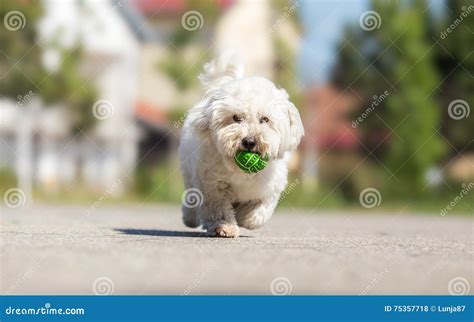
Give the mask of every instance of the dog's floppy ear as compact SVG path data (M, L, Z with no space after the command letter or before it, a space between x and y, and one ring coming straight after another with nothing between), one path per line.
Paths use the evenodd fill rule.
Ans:
M298 110L293 103L289 100L289 96L285 90L279 88L279 94L284 101L283 107L287 115L288 122L284 127L282 135L284 138L278 153L280 158L284 156L287 151L294 151L300 143L301 139L304 134L304 128Z
M190 110L188 117L191 126L201 133L205 132L209 129L210 125L212 111L211 113L211 105L213 101L213 97L206 95Z
M300 116L298 109L296 108L294 104L288 101L288 111L290 127L289 148L290 151L295 150L299 144L301 140L302 136L304 136L304 128Z

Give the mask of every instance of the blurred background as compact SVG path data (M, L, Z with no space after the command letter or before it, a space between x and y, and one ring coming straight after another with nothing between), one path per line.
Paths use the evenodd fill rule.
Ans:
M246 61L246 73L268 77L288 91L303 118L306 135L292 161L289 183L281 198L280 207L319 209L348 208L362 211L388 209L470 214L474 214L474 120L470 109L474 104L474 3L468 0L358 1L181 0L63 1L2 0L0 4L0 194L3 203L14 207L37 203L104 202L170 203L180 205L184 190L177 162L177 148L186 110L196 102L202 93L197 77L203 64L224 48L235 48Z

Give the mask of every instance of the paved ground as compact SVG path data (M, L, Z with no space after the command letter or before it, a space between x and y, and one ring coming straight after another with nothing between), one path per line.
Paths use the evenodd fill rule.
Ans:
M179 209L167 206L137 206L58 207L36 205L31 208L14 209L0 208L1 256L1 294L88 294L99 293L128 294L268 294L275 293L312 294L448 294L450 280L452 292L473 292L473 217L463 217L431 215L415 216L406 214L314 213L278 212L266 227L257 231L243 231L243 237L234 240L206 238L197 230L186 229L181 223Z

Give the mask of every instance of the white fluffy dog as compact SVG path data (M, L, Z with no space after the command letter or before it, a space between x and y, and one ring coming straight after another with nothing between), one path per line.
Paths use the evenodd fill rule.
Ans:
M261 77L242 77L242 67L231 53L226 53L204 66L204 71L199 77L206 90L201 100L189 110L183 129L179 151L180 163L187 194L182 210L184 224L193 228L202 225L209 236L234 237L239 236L239 226L249 229L259 228L270 218L287 183L287 164L292 152L296 149L304 132L299 112L289 100L288 94L283 89L279 89L270 81ZM245 173L235 164L234 155L241 150L251 151L270 158L266 168L257 173Z

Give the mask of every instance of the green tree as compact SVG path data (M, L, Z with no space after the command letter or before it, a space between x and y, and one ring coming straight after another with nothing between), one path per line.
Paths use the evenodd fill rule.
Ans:
M92 108L97 98L97 92L94 86L80 74L80 66L83 55L81 47L69 50L61 50L61 63L56 71L45 76L41 82L42 97L46 105L58 103L62 103L68 110L74 121L74 131L87 130L96 123L96 119L93 115Z
M473 151L472 136L474 125L473 109L474 107L474 83L472 80L474 76L474 55L472 55L472 47L474 28L474 2L467 0L453 0L448 2L449 10L446 10L446 16L443 22L437 25L437 28L433 37L437 39L439 43L439 47L437 47L437 64L439 69L443 76L443 82L440 87L440 93L439 98L443 107L443 133L456 150ZM454 119L448 115L448 106L455 100L463 100L469 105L468 109L459 110L458 118ZM448 33L446 31L454 26L456 27Z
M187 59L183 54L188 46L197 40L206 41L206 37L210 32L218 17L219 11L218 3L213 1L186 0L186 10L180 19L176 21L176 25L174 31L169 35L170 49L167 57L158 63L158 68L174 81L178 89L185 90L197 85L197 75L201 72L203 63L209 59L208 55L204 55L197 60L193 59Z
M36 44L38 39L35 25L43 12L41 5L37 2L23 1L19 2L8 0L0 3L0 51L0 74L2 78L0 84L0 95L13 98L15 101L18 96L33 91L39 90L36 85L46 73L39 65L41 54L41 47Z
M54 104L62 104L72 113L75 129L86 129L95 123L92 114L92 107L96 97L95 88L80 74L80 65L83 57L81 48L66 50L58 48L61 54L59 67L54 71L47 71L41 63L42 49L48 46L54 46L54 44L47 44L39 38L37 28L39 20L43 14L43 9L41 3L37 1L21 1L5 0L0 6L0 19L3 23L0 28L1 53L0 58L0 71L2 78L0 85L0 95L15 100L31 91L42 98L46 106L50 106Z
M391 135L382 158L388 172L389 180L385 180L391 190L401 195L418 195L422 193L426 184L425 176L428 169L436 165L442 157L445 150L445 144L436 131L441 125L441 108L432 93L440 81L435 62L436 51L428 40L429 31L426 4L422 1L410 1L401 6L395 2L376 1L372 3L373 10L381 17L380 28L366 31L360 28L345 35L351 41L351 46L345 46L341 52L339 70L343 70L346 75L339 73L338 82L344 86L353 86L365 98L364 103L370 102L372 96L388 91L389 95L379 107L359 126L369 137L380 128Z

